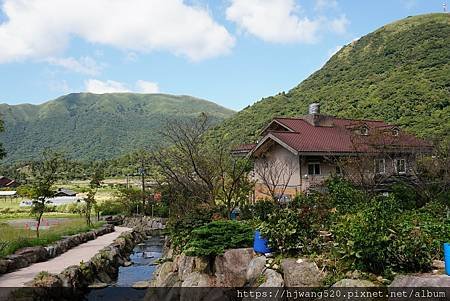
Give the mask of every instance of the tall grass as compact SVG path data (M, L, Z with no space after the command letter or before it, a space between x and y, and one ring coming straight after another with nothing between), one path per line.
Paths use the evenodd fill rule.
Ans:
M35 246L43 246L48 245L60 239L64 236L86 232L103 224L102 222L96 223L91 227L88 227L83 219L79 219L70 221L53 226L49 229L45 230L41 230L40 238L36 238L36 233L34 230L26 229L21 229L15 228L5 223L0 223L0 258L13 253L17 250L21 248Z

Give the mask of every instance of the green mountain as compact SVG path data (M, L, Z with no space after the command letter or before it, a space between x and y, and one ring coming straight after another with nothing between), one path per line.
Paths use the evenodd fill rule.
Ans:
M296 116L306 114L308 104L315 102L321 103L321 112L341 117L379 119L398 125L405 129L422 137L450 138L450 14L430 14L407 18L385 26L345 46L338 52L319 70L287 93L281 93L275 96L266 98L244 109L218 126L212 134L218 138L227 136L236 143L255 140L260 130L275 116Z
M230 116L235 112L208 101L187 96L177 96L162 94L134 94L128 93L106 94L77 93L67 95L40 105L23 104L19 105L0 104L0 119L4 120L5 132L0 134L0 141L6 149L7 155L6 162L37 158L45 147L64 151L75 159L109 159L127 153L140 147L157 145L163 143L158 134L162 129L164 122L173 118L182 119L190 118L204 112L211 116L211 120L216 123Z

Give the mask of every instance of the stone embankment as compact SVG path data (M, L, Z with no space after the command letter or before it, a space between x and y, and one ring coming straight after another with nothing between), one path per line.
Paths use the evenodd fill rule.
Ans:
M122 226L132 228L140 232L146 233L149 234L156 230L161 230L165 229L166 219L164 218L154 217L154 218L147 216L139 216L135 217L127 217L123 218Z
M128 262L128 257L134 246L144 240L145 236L143 233L133 230L123 233L111 244L100 251L87 262L83 262L78 265L71 266L63 270L60 274L56 275L45 273L38 274L33 281L26 286L35 287L66 287L78 289L84 289L91 285L95 286L99 284L110 283L112 279L117 278L118 268Z
M14 271L29 266L34 263L46 261L68 251L68 250L88 241L93 240L100 236L114 231L114 225L105 225L98 229L92 230L88 232L76 234L71 236L68 236L48 246L44 246L28 247L17 250L14 254L6 256L4 259L0 259L0 275Z

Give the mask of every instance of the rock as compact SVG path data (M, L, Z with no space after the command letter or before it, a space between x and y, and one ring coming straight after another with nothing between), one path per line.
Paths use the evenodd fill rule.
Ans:
M390 287L450 287L450 276L444 275L420 274L422 275L400 275L395 277L395 278L389 286Z
M433 260L432 264L432 268L440 270L444 270L445 268L445 262L443 261L437 260Z
M151 282L151 286L154 287L167 287L171 286L172 283L179 281L178 274L174 269L174 263L172 262L164 262L155 272L154 278Z
M317 287L321 286L324 275L319 269L315 263L304 260L300 262L295 259L282 259L281 265L283 272L285 285L288 287Z
M135 283L132 286L133 288L138 289L145 289L150 287L150 283L147 281L139 281Z
M61 287L62 283L61 279L56 275L50 274L46 272L41 272L33 279L32 286L35 287Z
M34 263L44 261L49 257L47 251L44 247L40 246L35 246L37 247L28 247L20 249L15 252L16 255L20 255L24 256L29 263Z
M270 269L266 269L263 274L266 280L258 287L284 287L284 281L282 275L274 270Z
M186 277L194 271L194 257L182 254L178 256L177 257L176 261L178 265L178 275L181 280L184 281Z
M192 272L194 273L189 274L183 282L182 281L181 287L212 287L214 282L209 275L196 272Z
M350 279L343 279L339 281L332 285L332 287L376 287L376 285L370 281L366 280Z
M215 260L214 267L216 279L216 285L222 287L242 287L246 282L246 274L247 268L251 261L254 255L253 248L242 248L240 249L233 249L225 251L224 255L217 256Z
M250 261L250 262L247 268L246 275L246 281L250 283L253 283L262 273L265 267L266 261L266 257L264 256L259 256L254 258Z
M132 263L134 262L129 261L125 261L123 264L124 267L128 267L134 264Z
M94 283L89 285L88 288L95 289L100 289L108 287L108 284L106 283L100 282L96 282Z
M9 267L12 263L12 261L10 260L4 259L0 259L0 274L2 274L6 273L9 269Z
M12 271L29 266L29 263L24 256L15 254L10 255L6 256L6 259L10 261L10 263L8 266L8 272Z

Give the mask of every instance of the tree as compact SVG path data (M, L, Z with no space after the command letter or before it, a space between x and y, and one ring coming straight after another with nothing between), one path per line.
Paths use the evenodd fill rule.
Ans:
M210 143L205 136L210 127L210 123L207 114L202 114L197 118L187 121L181 121L173 120L168 122L162 135L170 142L170 146L152 152L151 157L154 165L153 177L160 187L160 191L168 195L171 201L171 208L180 215L190 211L196 207L203 206L212 207L216 206L216 201L220 201L227 206L228 217L234 208L247 199L252 185L248 175L250 168L250 162L246 159L232 157L229 146L222 143Z
M86 222L88 226L92 226L91 217L92 208L96 205L96 203L95 196L99 187L101 187L101 184L104 179L103 169L101 165L97 163L97 164L94 165L90 180L86 198L84 199L85 203L85 214Z
M246 158L230 156L230 149L220 146L216 148L219 153L218 157L217 166L219 172L218 193L217 198L225 204L227 209L227 215L231 220L231 212L237 207L248 201L250 192L253 190L254 185L249 176L252 166L251 162Z
M31 187L31 196L33 199L31 212L35 217L37 221L36 232L37 237L39 237L39 232L42 216L47 210L48 199L54 197L55 193L53 186L59 178L60 179L63 175L66 159L61 153L44 150L42 160L34 162L31 166L32 179L30 187Z
M176 210L181 213L186 211L199 204L204 204L213 206L217 195L217 168L213 159L216 155L213 148L208 145L204 138L204 133L210 128L210 123L206 114L202 114L198 117L188 121L172 120L167 121L164 130L161 134L169 143L168 147L153 151L151 155L152 161L155 167L153 171L153 177L158 183L163 191L169 195Z
M0 159L4 158L6 156L6 152L5 151L2 144L0 144ZM0 133L4 131L4 124L2 120L0 120Z
M273 201L278 201L279 197L283 196L296 169L294 160L281 160L274 158L264 158L262 159L258 158L255 162L255 173L266 189L263 193L264 193L271 197Z

